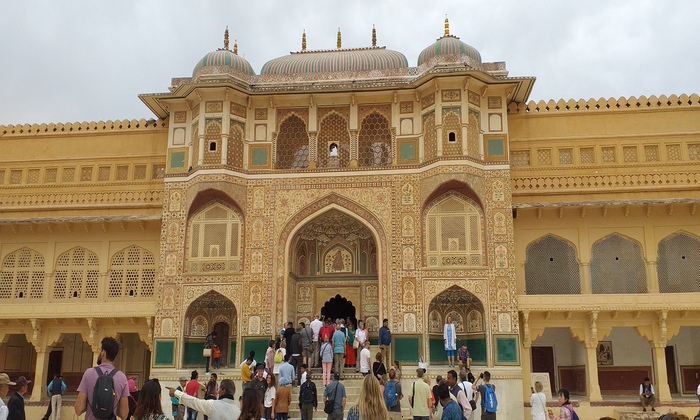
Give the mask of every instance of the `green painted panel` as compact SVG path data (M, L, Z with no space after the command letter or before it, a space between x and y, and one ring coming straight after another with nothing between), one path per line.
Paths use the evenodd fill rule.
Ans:
M446 363L447 359L446 358L446 353L444 347L444 341L441 337L439 338L429 338L430 360L431 363Z
M400 159L405 161L408 160L417 160L416 153L416 144L413 142L401 142L400 145Z
M418 361L420 350L420 339L416 337L396 337L394 340L394 359L403 362L417 363Z
M229 350L229 367L234 367L238 365L235 363L236 353L236 340L232 340L230 341Z
M516 334L510 334L508 335L498 335L494 336L494 344L496 357L495 364L508 365L515 365L519 364L519 336Z
M268 165L268 148L254 148L251 150L252 158L252 165L257 166L263 166Z
M155 345L154 366L174 366L175 340L156 340Z
M248 338L243 340L243 348L242 359L246 359L251 351L255 351L255 358L257 362L263 362L268 345L269 339L267 338Z
M204 368L206 363L206 359L202 356L205 341L202 339L200 340L186 340L184 343L183 366L188 367L200 366Z
M185 166L185 152L183 151L180 151L176 152L172 152L171 155L170 164L171 162L171 168L184 168Z
M505 156L504 145L504 139L500 139L488 139L487 143L488 153L489 156Z
M486 355L486 340L483 336L481 337L472 337L466 339L466 343L468 347L472 361L481 364L486 364L487 360Z

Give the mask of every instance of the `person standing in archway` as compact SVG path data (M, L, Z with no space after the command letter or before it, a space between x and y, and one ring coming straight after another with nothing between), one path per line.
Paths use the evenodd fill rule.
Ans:
M448 316L446 325L444 323L443 334L444 344L447 355L448 363L448 367L455 367L454 360L456 345L456 332L455 327L450 316Z
M204 345L205 352L203 352L209 356L205 356L206 362L205 373L209 373L210 364L211 356L212 349L215 344L215 340L217 336L216 331L212 331L205 339L205 347Z

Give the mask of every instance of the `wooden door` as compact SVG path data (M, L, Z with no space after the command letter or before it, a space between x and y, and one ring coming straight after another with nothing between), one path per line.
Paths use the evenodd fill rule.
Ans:
M61 373L62 362L63 356L63 349L59 350L52 350L49 355L48 369L47 370L46 387L52 381L56 373Z
M678 388L676 370L675 354L673 346L665 346L665 353L667 376L668 383L670 390L671 394L678 394Z
M531 349L532 359L532 372L548 372L550 380L551 390L552 394L556 395L555 373L554 358L554 348L550 346L536 347L534 345Z
M220 363L221 367L228 366L229 354L229 342L230 344L229 335L229 324L225 322L219 322L214 325L214 331L217 333L216 344L218 344L221 351ZM256 360L263 362L264 356L263 354L261 359L260 355L256 357Z

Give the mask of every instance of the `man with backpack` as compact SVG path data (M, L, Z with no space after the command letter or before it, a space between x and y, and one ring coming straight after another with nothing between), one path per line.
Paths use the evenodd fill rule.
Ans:
M97 360L98 366L87 369L84 373L78 388L78 394L75 406L75 412L78 417L85 412L85 420L114 419L118 417L123 420L127 419L129 410L128 403L129 390L128 389L127 378L123 372L117 370L113 364L119 350L119 343L112 337L104 337L101 342L101 348Z
M385 404L389 412L389 418L392 420L402 420L400 399L401 400L403 396L400 382L396 378L396 372L393 368L388 371L389 381L385 384L383 396Z
M306 380L300 387L299 398L299 406L301 413L301 420L313 420L313 414L317 409L318 402L316 385L312 380L312 376L310 372L307 371Z
M495 391L495 385L491 384L490 381L491 375L489 371L484 371L474 383L471 388L479 393L475 395L475 400L478 402L481 397L481 420L496 420L496 415L498 403ZM478 384L480 379L483 379L484 384Z

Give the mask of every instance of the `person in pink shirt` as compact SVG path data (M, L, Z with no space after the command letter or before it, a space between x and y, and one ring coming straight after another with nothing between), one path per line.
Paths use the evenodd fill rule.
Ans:
M96 420L91 407L93 399L93 391L99 375L96 369L99 369L105 375L110 374L115 368L113 364L117 356L119 349L119 343L112 337L105 337L101 342L101 349L97 361L98 366L87 369L84 373L77 390L78 394L74 409L77 416L85 413L85 420ZM123 420L127 419L129 410L128 402L129 392L127 378L123 372L117 371L113 377L114 384L113 389L115 395L113 408L115 416Z

